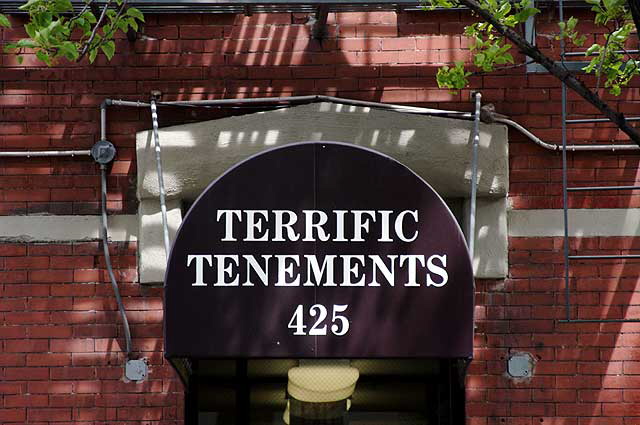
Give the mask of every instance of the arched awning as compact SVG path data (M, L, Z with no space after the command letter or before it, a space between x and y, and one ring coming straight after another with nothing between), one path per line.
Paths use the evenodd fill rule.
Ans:
M399 162L372 150L344 143L312 142L285 145L256 155L228 170L203 192L185 218L174 242L165 281L165 351L168 358L274 357L287 358L367 358L472 357L473 326L473 274L465 240L454 217L437 193L423 180Z

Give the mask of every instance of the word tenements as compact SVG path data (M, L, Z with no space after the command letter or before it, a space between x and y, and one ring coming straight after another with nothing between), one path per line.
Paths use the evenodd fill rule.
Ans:
M329 211L317 210L218 210L215 215L220 231L215 245L221 251L212 253L188 253L185 259L187 268L194 270L193 286L238 287L249 287L258 285L282 287L317 286L361 287L368 286L442 287L448 282L447 253L419 253L419 210L333 210Z

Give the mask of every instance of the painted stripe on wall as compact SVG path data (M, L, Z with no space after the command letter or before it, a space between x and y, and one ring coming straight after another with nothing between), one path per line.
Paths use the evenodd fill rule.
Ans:
M0 218L0 240L44 242L51 241L83 241L100 239L100 228L101 216L6 216ZM117 241L136 241L138 234L138 220L136 215L115 215L108 217L109 235L110 240Z
M0 218L0 240L45 242L50 241L80 241L100 239L100 216L5 216ZM610 236L640 236L640 208L633 209L569 209L569 233L571 237ZM508 235L515 237L563 237L563 226L562 209L552 210L513 210L508 212ZM138 219L136 215L115 215L109 217L109 236L112 241L138 241Z
M640 236L640 208L632 209L570 209L568 217L569 227L569 237L616 236ZM563 224L563 210L559 209L552 210L513 210L508 213L508 235L516 237L560 237L564 235Z

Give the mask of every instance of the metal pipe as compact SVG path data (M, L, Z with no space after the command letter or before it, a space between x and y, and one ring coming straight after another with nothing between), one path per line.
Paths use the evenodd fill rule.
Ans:
M65 151L20 151L0 152L0 157L24 157L28 158L35 157L59 157L90 156L92 151L88 150L67 150Z
M107 99L101 103L100 108L100 140L106 140L106 111L107 107L110 103L111 102Z
M493 121L502 123L514 128L526 136L532 141L543 148L554 151L558 151L562 149L562 145L552 144L545 142L535 135L530 131L515 121L509 119L496 117ZM604 144L590 145L567 145L567 150L572 151L610 151L635 150L639 150L640 146L633 144Z
M400 112L431 115L442 116L448 116L466 119L474 119L475 115L467 112L434 109L430 108L416 107L403 105L364 101L322 95L318 95L317 97L319 101L326 101L350 105L376 108L394 110Z
M475 94L475 114L473 130L472 162L471 185L471 192L468 235L469 247L469 253L471 259L473 262L475 246L475 238L477 189L478 159L479 135L479 128L481 108L481 93L477 92Z
M256 104L263 103L267 104L282 103L312 102L317 100L319 96L315 95L309 95L307 96L273 97L259 98L224 99L206 100L184 101L180 101L158 102L159 105L186 105L209 106L223 105L246 104Z
M584 119L572 119L567 120L565 121L569 124L590 123L608 122L611 121L607 118L588 118ZM640 117L625 117L626 122L627 121L640 121Z
M160 106L217 106L234 105L257 104L310 103L325 101L349 105L394 110L402 112L411 113L454 117L468 119L473 119L474 115L467 112L434 109L376 102L365 101L322 95L310 95L306 96L275 97L257 98L229 99L205 100L183 101L156 102ZM113 100L113 104L123 106L150 106L146 104L140 102L120 101Z
M567 257L570 259L592 260L611 259L639 259L640 255L634 254L630 254L626 255L620 254L622 255L574 255Z
M564 53L565 58L566 57L587 56L598 56L600 52L594 52L589 54L588 55L586 51L581 51L579 52L568 52ZM617 50L612 53L625 54L636 54L640 53L640 50Z
M263 104L310 103L325 101L349 105L384 109L407 113L428 115L469 120L474 118L474 114L466 112L417 107L394 104L364 101L321 95L311 95L308 96L274 97L263 98L229 99L184 101L160 102L155 103L160 106L228 106L250 104ZM546 149L556 151L562 150L562 146L545 142L536 136L530 131L515 121L508 119L495 117L494 121L513 127L525 135L533 142ZM567 151L608 151L639 150L640 146L629 144L623 144L609 145L602 144L598 145L567 145ZM150 107L151 103L136 101L114 100L108 99L109 105L129 107ZM607 118L601 118L594 122L608 122ZM639 116L626 119L631 121L640 120ZM579 123L580 120L572 120ZM573 121L567 120L568 124Z
M162 217L163 229L163 237L166 256L166 261L169 262L170 245L170 241L168 227L167 213L163 175L161 157L161 149L159 140L158 119L156 101L153 97L150 103L155 151L158 180L160 204Z
M568 319L564 320L559 320L558 323L627 323L640 322L640 319Z
M108 245L108 227L106 201L107 197L107 189L106 166L103 164L100 165L101 173L101 229L103 249L108 273L114 293L123 325L125 336L125 341L127 358L129 358L131 353L131 336L130 329L124 306L121 297L116 279L113 270Z
M143 102L139 101L127 101L123 100L107 99L108 103L109 101L111 105L117 106L132 107L150 107L150 103Z
M586 186L584 187L571 187L566 189L569 191L596 191L617 190L636 190L640 189L640 186Z

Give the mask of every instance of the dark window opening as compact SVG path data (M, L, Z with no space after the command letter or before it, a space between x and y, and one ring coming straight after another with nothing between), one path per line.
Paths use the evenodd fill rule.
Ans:
M360 373L349 411L338 420L292 420L291 425L303 424L326 425L444 425L463 424L465 416L465 395L463 381L462 363L454 359L368 360L351 360L351 366L356 367ZM185 402L185 425L284 425L283 416L287 402L287 373L289 369L298 365L298 360L272 359L268 360L204 360L194 361Z

